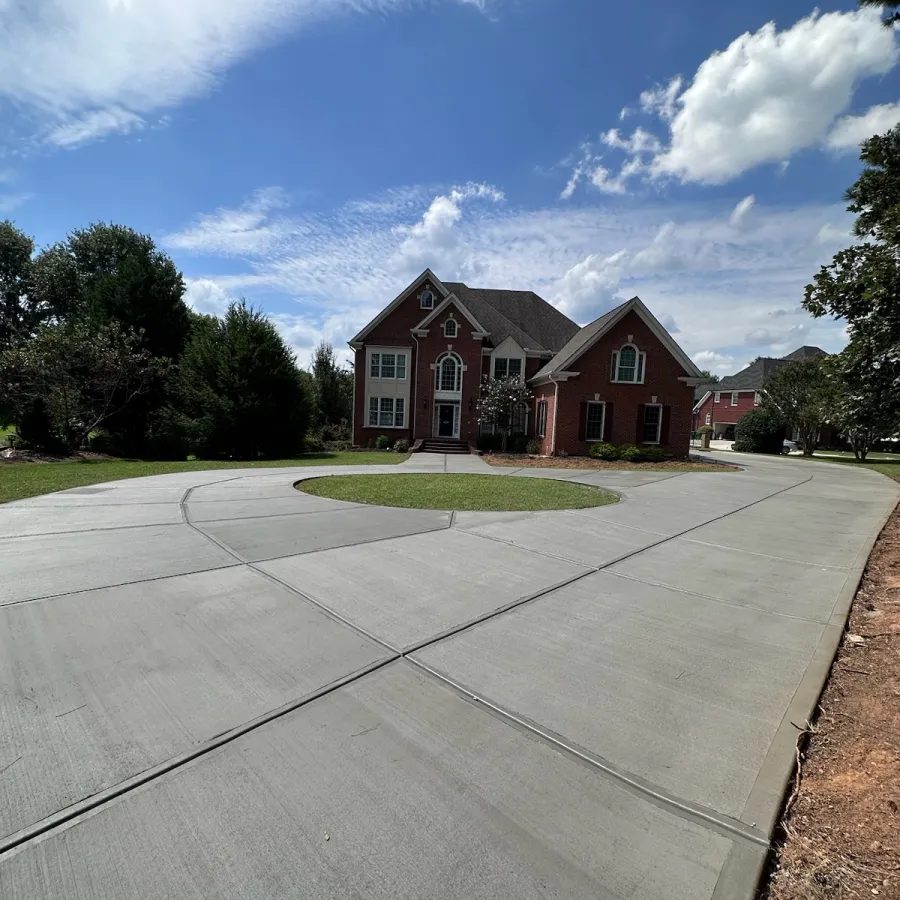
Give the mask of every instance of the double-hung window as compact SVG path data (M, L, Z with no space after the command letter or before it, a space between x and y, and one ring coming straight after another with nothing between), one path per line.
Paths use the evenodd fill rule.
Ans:
M644 382L644 373L646 353L640 352L633 344L626 344L612 354L611 375L611 381L615 383L631 383L635 384Z
M405 428L405 398L377 397L369 397L369 416L368 423L370 427L395 428Z
M738 406L739 392L733 391L731 394L731 406L734 407Z
M536 434L537 436L542 438L546 436L547 421L548 415L548 403L545 399L538 402L537 411Z
M522 362L521 358L495 358L494 363L494 379L510 378L514 377L521 380L522 368Z
M714 395L714 403L718 404L721 400L721 392L715 392Z
M403 353L394 353L376 352L371 354L370 363L370 378L378 379L406 380L407 355Z
M601 402L588 402L587 406L585 424L585 440L589 442L598 442L603 440L604 423L605 415L605 403Z
M644 408L643 433L643 443L659 444L660 440L662 421L662 406L658 404L647 404Z

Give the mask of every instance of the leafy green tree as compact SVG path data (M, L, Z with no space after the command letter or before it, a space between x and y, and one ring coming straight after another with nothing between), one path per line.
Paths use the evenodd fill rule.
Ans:
M771 409L754 409L742 416L735 429L735 440L733 448L736 452L780 454L783 448L785 422L778 411Z
M190 332L190 313L183 299L185 289L182 277L170 258L156 247L152 239L122 225L99 223L72 232L66 240L41 252L34 261L32 275L33 291L38 302L57 319L85 321L97 329L113 322L139 336L141 347L157 359L175 363L183 351ZM146 456L154 420L167 402L165 383L160 380L135 401L121 406L120 412L106 424L114 449L130 455Z
M521 383L516 376L489 380L483 382L477 408L478 423L491 425L500 430L503 437L502 446L503 451L507 450L509 436L514 422L517 409L523 404L527 404L534 396L526 385Z
M712 384L718 383L720 379L718 375L713 375L710 371L706 370L701 370L701 374L705 377L707 383Z
M822 426L830 421L834 412L836 399L834 383L820 357L800 362L792 362L784 365L767 378L764 384L763 406L799 432L799 444L805 456L812 456L818 444Z
M181 360L177 393L180 409L194 452L203 457L247 459L287 457L301 451L309 413L309 401L292 354L266 315L242 301L231 305L223 318L201 317L195 321L190 341Z
M859 0L860 7L875 7L887 10L894 10L900 7L900 0ZM885 27L891 27L896 23L900 22L900 12L887 13L883 20Z
M313 422L318 427L325 425L336 425L350 420L352 413L353 374L341 367L333 347L323 340L316 348L313 354L311 370L314 391Z
M162 364L139 346L139 337L113 322L97 328L85 322L74 321L51 326L43 326L32 339L0 354L0 381L7 386L9 402L13 409L16 423L25 423L19 433L28 434L29 420L38 410L46 419L51 433L62 447L71 450L83 448L92 432L103 427L110 419L151 388Z
M32 261L34 246L33 240L8 220L0 223L0 352L10 348L15 342L29 338L42 319L41 310L30 289Z

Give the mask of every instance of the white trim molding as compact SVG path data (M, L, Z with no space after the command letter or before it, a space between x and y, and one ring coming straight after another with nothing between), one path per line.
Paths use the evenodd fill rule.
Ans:
M433 286L440 297L446 298L450 293L447 289L434 274L431 269L429 267L418 277L386 307L380 312L357 334L349 342L350 346L361 343L370 332L400 306L405 300L414 295L416 289L427 282Z

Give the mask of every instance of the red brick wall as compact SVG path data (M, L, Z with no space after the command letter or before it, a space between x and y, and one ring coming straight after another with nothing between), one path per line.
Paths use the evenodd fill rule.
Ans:
M559 385L559 407L557 418L556 451L576 455L587 455L590 444L581 439L582 402L598 400L608 403L604 439L613 443L624 444L638 444L638 418L640 406L656 401L664 406L663 441L660 446L670 455L684 458L689 452L694 389L677 379L685 375L684 370L635 312L631 312L614 328L569 367L580 375ZM629 334L640 352L646 352L643 384L618 384L611 381L611 354L628 341Z
M737 423L747 412L759 408L754 402L756 391L738 391L738 406L731 406L731 391L722 391L720 403L715 403L715 394L714 390L694 415L693 420L695 431L706 424L706 414L712 414L710 423L713 427L717 423Z
M427 287L434 291L436 303L441 303L440 296L432 284L423 283L396 309L373 329L365 339L366 346L401 347L410 348L410 397L406 430L369 427L366 391L367 355L365 346L355 352L354 445L365 446L384 432L398 439L405 438L411 441L432 436L433 422L433 400L435 375L431 366L449 344L462 359L464 365L460 419L460 438L475 443L478 431L476 404L483 365L480 340L471 338L472 327L459 310L454 307L455 317L460 322L457 339L444 338L442 326L446 316L442 314L432 322L427 337L414 340L410 331L429 314L420 308L418 295Z

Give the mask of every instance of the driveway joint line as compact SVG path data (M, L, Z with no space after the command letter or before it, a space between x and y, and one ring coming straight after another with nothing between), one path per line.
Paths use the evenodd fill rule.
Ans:
M711 548L731 551L778 561L793 563L804 566L845 572L849 570L850 565L844 566L822 563L816 563L805 560L799 560L751 550L741 547L733 547L709 541L704 541L693 538L685 538L688 542Z

